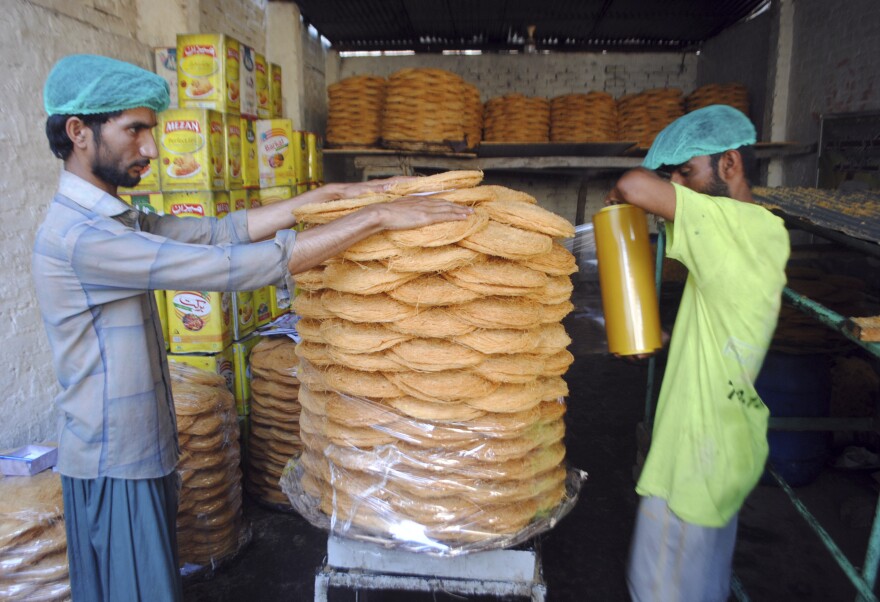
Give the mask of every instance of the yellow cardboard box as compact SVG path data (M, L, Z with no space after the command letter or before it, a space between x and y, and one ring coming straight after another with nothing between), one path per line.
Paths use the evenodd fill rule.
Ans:
M273 187L259 189L259 195L262 206L268 205L291 198L296 195L293 187L289 186L277 186Z
M235 389L234 394L239 415L248 415L250 411L251 389L251 374L249 357L252 350L262 338L259 334L252 334L240 341L235 342L232 346L233 358L233 362L235 373Z
M254 49L244 44L240 44L241 61L240 70L240 84L241 94L240 115L250 117L256 119L258 115L257 84L256 61L256 53Z
M307 164L307 181L310 186L318 183L322 177L322 170L320 166L321 156L319 149L321 146L321 140L319 136L312 132L306 132Z
M224 123L224 143L226 158L226 163L224 187L228 190L243 187L243 164L242 153L243 147L242 142L241 119L238 115L223 115Z
M229 197L229 202L231 210L232 211L244 210L248 208L248 197L247 190L239 188L228 191Z
M296 170L293 144L294 132L291 119L260 119L256 123L260 181L260 188L267 188L277 186L290 186L296 184Z
M272 321L271 304L271 295L270 286L265 286L253 291L254 295L255 317L255 327L258 328Z
M168 325L167 303L166 296L166 291L162 290L156 290L154 293L160 320L160 321L166 352L169 348Z
M257 116L262 119L269 119L272 115L269 65L264 55L260 53L255 53L255 77L257 101Z
M152 213L164 215L164 198L162 193L158 192L151 193L145 192L135 192L128 194L118 194L123 201L145 213Z
M224 190L226 164L223 116L219 112L203 109L171 109L160 113L158 126L159 132L157 143L159 148L160 160L159 178L161 191L204 190Z
M302 191L298 190L298 195L305 191L308 183L308 157L306 133L301 131L294 131L292 144L293 148L297 188L303 187Z
M290 293L286 286L278 287L269 285L269 295L271 318L274 319L290 312L291 300Z
M248 199L248 208L254 208L262 206L262 203L260 193L260 189L247 189Z
M243 338L254 331L256 327L255 318L254 300L252 291L232 292L233 332L233 339L237 341Z
M256 120L241 117L241 137L242 149L241 153L243 186L245 188L259 188L260 182L258 150L257 145L256 124Z
M228 347L232 341L231 293L192 291L166 291L170 349L172 353L216 353Z
M210 109L225 113L240 114L240 45L238 41L223 34L182 34L177 36L177 68L179 105L184 108L201 108Z
M230 193L225 191L193 191L189 192L168 192L164 194L165 213L181 217L222 217L231 211L230 200Z
M226 385L230 392L234 394L237 386L236 379L236 374L234 362L234 349L230 346L217 353L211 354L167 354L169 364L174 363L186 364L205 371L223 376L226 381Z
M278 65L274 63L270 63L270 92L271 114L271 118L283 118L283 113L282 78L282 68Z

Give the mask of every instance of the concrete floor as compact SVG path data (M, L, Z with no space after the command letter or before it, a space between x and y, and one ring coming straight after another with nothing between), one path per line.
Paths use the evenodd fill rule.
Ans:
M634 364L597 353L597 325L577 311L565 320L576 360L566 376L570 389L566 442L569 463L590 473L575 509L553 530L540 537L548 600L556 602L621 601L628 600L624 579L626 558L637 500L633 478L637 424L643 417L648 364ZM779 488L760 485L751 495L741 513L734 571L752 600L772 602L789 600L834 602L855 600L855 589ZM314 572L321 566L326 550L326 535L295 514L272 511L246 499L245 511L253 532L252 541L238 557L219 567L210 578L185 584L186 602L300 602L314 599ZM856 566L861 566L877 494L871 479L865 473L841 473L826 469L814 484L796 490ZM395 601L489 599L455 596L446 593L354 592L333 588L329 600ZM592 292L578 287L574 299L580 310ZM669 301L664 298L664 322L671 321L675 309L668 310Z

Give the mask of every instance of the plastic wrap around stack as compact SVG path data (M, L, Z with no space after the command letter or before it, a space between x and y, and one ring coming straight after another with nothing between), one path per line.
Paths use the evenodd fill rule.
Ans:
M182 481L178 508L177 529L181 565L213 566L234 556L249 539L250 533L244 524L241 513L241 482L239 432L234 398L227 388L223 377L180 363L170 363L170 368L181 452L177 469Z
M749 100L748 89L744 84L734 83L726 84L708 84L700 87L686 97L686 110L690 112L710 105L719 104L729 105L739 110L748 116L749 112Z
M619 136L622 140L635 141L640 148L649 148L657 134L667 125L684 114L684 100L681 90L673 88L658 88L622 97L617 101L618 115Z
M537 143L548 142L550 138L550 103L546 98L534 97L529 97L519 94L510 94L504 96L491 99L486 102L484 108L484 141L489 142L516 143Z
M450 72L438 69L404 69L391 75L387 82L385 102L382 117L382 141L384 146L408 150L421 150L435 146L447 148L450 142L465 143L465 130L466 84L462 78Z
M482 139L483 123L483 106L480 97L480 91L474 86L465 82L464 95L464 129L466 140L466 146L471 149L477 147Z
M372 236L350 247L344 254L296 277L302 291L292 306L300 316L299 371L303 454L281 479L294 507L315 525L331 528L337 534L383 541L406 549L444 555L510 545L549 528L573 505L583 475L565 468L563 443L566 384L562 377L574 357L565 349L571 341L560 322L572 308L570 274L577 270L573 256L556 239L574 234L568 221L539 207L530 195L498 186L478 186L482 172L451 172L398 184L393 193L304 206L296 214L307 223L325 223L370 203L391 201L396 195L452 189L438 196L476 208L468 219Z
M378 145L381 134L381 117L384 104L386 81L384 77L364 75L346 78L328 87L328 114L326 140L328 145L342 147L373 147Z
M30 477L0 477L0 498L2 505L0 512L0 599L12 601L61 601L70 599L70 589L61 481L58 473L48 470Z
M248 467L245 480L247 491L263 503L290 510L290 502L280 489L279 480L288 461L302 451L299 423L300 416L299 391L300 385L296 375L297 358L295 354L296 343L288 337L264 337L253 349L250 356L252 399L250 418L250 434L248 442Z
M556 97L551 100L550 127L550 141L555 142L612 142L618 140L617 105L612 95L602 92L591 92L587 94L569 94Z

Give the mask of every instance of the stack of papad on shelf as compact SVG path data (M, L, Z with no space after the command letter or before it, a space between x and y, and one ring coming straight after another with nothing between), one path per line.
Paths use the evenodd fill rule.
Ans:
M681 89L671 88L657 88L622 97L617 100L619 136L622 140L635 140L640 148L649 148L657 134L670 123L684 114L684 101Z
M550 528L574 503L583 473L565 468L563 443L566 384L562 377L573 359L566 347L571 341L560 322L572 308L570 274L577 270L573 256L555 239L573 236L573 226L566 220L538 206L530 195L498 186L480 186L482 172L449 172L396 184L391 197L452 189L437 196L475 208L469 219L408 230L383 232L356 243L340 256L296 277L303 292L293 301L293 310L301 316L299 354L302 456L287 468L281 483L293 506L311 522L343 536L379 540L400 548L443 555L507 546ZM327 214L349 211L370 200L364 197L304 206L295 212L306 223L325 223Z
M301 453L302 447L299 432L300 404L298 400L300 386L296 374L298 359L295 354L296 343L286 336L276 337L264 337L253 349L250 356L252 399L245 485L248 493L264 503L283 509L290 509L289 499L282 493L279 482L282 472L290 458Z
M0 477L0 499L2 503L0 510L0 599L12 601L26 600L53 601L70 600L70 590L61 480L58 474L49 469L32 476L14 476Z
M388 79L382 119L382 142L385 147L407 150L448 150L451 143L465 144L465 129L466 83L460 76L440 69L419 69L407 68L392 74Z
M732 106L748 116L749 112L749 96L747 87L743 84L737 83L722 84L714 83L701 86L686 97L686 111L690 112L710 105L721 104Z
M617 103L610 94L603 92L591 92L586 94L567 94L553 98L550 103L550 141L555 142L612 142L618 140Z
M326 141L329 146L357 148L378 146L381 135L381 118L384 105L386 81L383 77L367 75L346 78L328 87L328 115Z
M472 149L479 145L482 139L483 123L483 105L480 97L480 93L477 87L465 82L464 95L464 129L467 148Z
M485 104L483 118L484 134L483 138L485 142L508 143L537 143L548 142L550 138L550 103L546 98L525 96L521 94L510 94L488 100Z
M212 567L233 557L249 541L250 533L242 518L242 499L239 436L239 429L234 398L227 388L225 379L221 376L180 363L169 363L181 453L177 469L181 482L177 524L178 544L181 564Z

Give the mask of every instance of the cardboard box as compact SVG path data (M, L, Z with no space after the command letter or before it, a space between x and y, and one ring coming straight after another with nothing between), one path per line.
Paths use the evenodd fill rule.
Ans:
M57 462L57 446L43 445L36 445L32 444L4 452L0 456L0 472L5 475L14 476L32 476L55 466Z
M255 323L255 327L258 328L272 321L271 304L271 295L270 286L266 286L254 291Z
M225 186L226 157L223 115L219 112L203 109L170 109L159 114L158 137L160 160L159 178L161 191L223 190Z
M240 44L240 54L241 58L240 69L240 88L241 92L240 115L256 119L258 116L257 84L256 61L256 53L254 49L244 44Z
M167 302L166 295L166 291L162 290L155 290L154 294L160 319L160 321L166 352L169 348L168 323Z
M145 213L154 213L160 215L164 215L164 197L162 193L158 192L151 193L145 192L134 192L126 194L118 194L123 201L132 206Z
M234 115L227 115L223 115L224 125L224 147L226 158L226 168L224 171L224 187L228 190L243 187L243 175L241 117Z
M154 49L154 71L168 82L169 88L170 103L168 108L179 108L177 62L177 47L158 47Z
M248 415L250 411L251 389L251 373L249 359L251 351L262 338L259 334L253 334L240 341L233 343L232 348L233 359L235 374L235 389L234 394L239 415Z
M232 305L230 293L194 291L166 291L170 350L173 353L217 353L229 346L232 342Z
M322 153L321 149L322 145L320 136L312 132L306 132L307 166L307 182L310 186L318 183L323 178L321 165Z
M274 319L290 312L291 300L291 296L289 291L286 286L279 287L269 285L269 298L271 318Z
M290 186L275 186L277 187L264 188L259 190L260 196L259 194L260 201L263 206L268 205L291 198L295 195L295 189Z
M255 52L255 75L257 103L257 116L262 119L268 119L272 117L272 111L270 85L270 80L269 65L264 55Z
M282 68L278 65L274 63L270 63L270 92L271 118L283 118L282 77Z
M236 388L235 377L236 376L233 357L233 350L231 346L217 353L211 354L167 354L168 363L179 363L186 364L199 369L222 376L226 380L226 385L230 392L234 394Z
M306 132L296 131L293 134L294 160L296 175L296 183L298 188L303 187L302 191L298 191L298 195L305 191L308 183L308 160L307 139Z
M253 292L251 291L232 292L233 332L233 340L237 341L242 339L254 331L256 327L255 320L255 312Z
M169 192L164 194L165 213L181 217L222 217L231 211L230 196L229 192L223 191L194 191L190 192Z
M237 40L223 34L179 34L176 47L179 105L183 108L199 108L210 109L224 113L240 114L240 45Z
M241 153L242 167L243 188L259 188L260 184L259 164L256 129L256 120L241 117L241 137L242 149Z
M247 210L248 206L248 191L244 189L233 189L228 192L229 196L229 203L231 211Z
M256 208L262 206L261 196L260 193L260 189L248 189L247 193L248 195L248 208Z
M267 188L277 186L291 186L297 183L293 141L294 135L292 121L288 119L263 119L256 121L257 144L259 163L260 188Z

